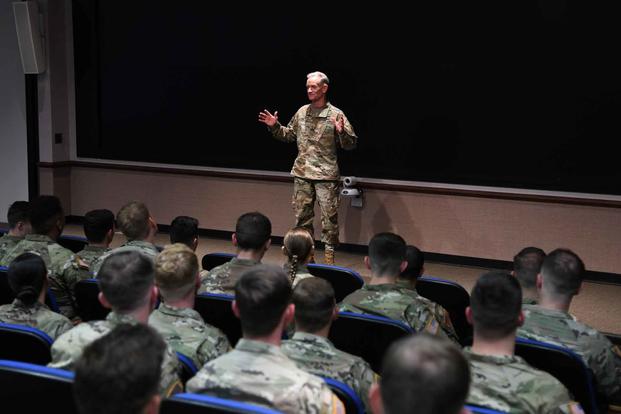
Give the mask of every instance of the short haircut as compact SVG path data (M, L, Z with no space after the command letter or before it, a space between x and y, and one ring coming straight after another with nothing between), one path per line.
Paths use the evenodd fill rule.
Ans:
M402 237L393 233L386 232L377 234L369 241L368 254L371 261L371 269L374 274L380 275L399 276L401 263L405 260L406 248L406 243Z
M89 242L94 243L99 243L103 242L107 233L114 228L115 219L112 211L105 209L96 209L85 213L83 227L85 235Z
M244 214L238 218L236 225L235 233L238 245L241 249L248 250L258 250L270 239L272 229L270 220L264 215L258 212L250 212Z
M475 333L485 339L494 340L506 337L517 329L519 316L521 310L522 294L519 282L507 272L499 271L493 271L484 274L478 279L471 291L470 305L472 313L474 329Z
M583 262L575 253L568 249L556 249L547 256L544 260L541 268L541 272L543 277L543 287L545 291L558 296L568 297L577 294L585 274L585 266Z
M31 207L29 202L25 201L14 201L10 206L7 213L7 218L8 224L10 229L14 229L19 222L30 222L30 213Z
M148 234L150 213L148 209L144 203L136 201L132 201L122 207L117 213L116 222L118 227L127 238L129 240L138 240L144 238Z
M169 235L171 244L178 243L183 243L189 247L193 247L192 244L195 239L199 236L199 223L197 219L189 216L178 216L173 219L170 226Z
M238 306L243 334L253 336L264 336L272 333L277 326L285 310L290 303L292 294L291 285L284 270L275 266L263 265L257 265L244 272L235 285L235 300Z
M7 276L9 285L16 297L26 305L31 305L37 301L44 284L47 273L47 268L42 258L37 254L27 252L19 255L10 263Z
M393 343L389 348L383 360L383 368L380 383L380 390L385 413L390 414L412 413L423 414L458 414L463 407L469 391L470 381L470 372L469 365L461 350L447 339L423 333L418 333L401 339Z
M330 283L325 280L320 278L313 277L301 280L294 289L293 294L293 302L295 305L295 318L296 330L312 333L316 332L328 325L332 319L333 312L336 304L334 290Z
M400 277L407 280L418 279L421 275L424 264L424 252L412 245L408 245L406 248L405 260L408 262L406 269L401 273Z
M324 84L329 84L329 80L328 76L324 73L322 72L316 71L307 74L307 79L311 78L312 77L318 77L321 83Z
M527 288L530 289L535 288L536 284L537 275L540 271L542 263L546 256L545 252L541 249L536 247L526 247L513 257L513 268L515 275L523 288Z
M89 344L76 362L74 386L73 387L76 404L80 413L98 414L115 413L137 413L142 412L152 397L158 394L162 365L166 348L164 340L154 329L144 324L121 324L108 333Z
M190 292L196 289L196 282L199 269L198 260L193 250L184 244L180 243L176 243L165 247L163 251L158 254L155 259L155 280L161 295L164 300L177 300L185 297Z
M148 293L154 284L154 268L153 261L145 255L135 251L124 251L122 252L113 253L104 260L100 269L97 275L101 292L114 310L122 313L126 313L137 309L144 304Z
M31 209L30 220L34 233L44 235L48 234L52 230L59 219L64 220L64 212L60 201L57 196L45 195L41 195L31 202Z

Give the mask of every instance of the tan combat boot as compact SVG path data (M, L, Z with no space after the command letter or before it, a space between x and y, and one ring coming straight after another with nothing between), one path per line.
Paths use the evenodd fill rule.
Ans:
M328 265L334 265L335 251L333 246L329 245L325 245L324 256L324 263Z

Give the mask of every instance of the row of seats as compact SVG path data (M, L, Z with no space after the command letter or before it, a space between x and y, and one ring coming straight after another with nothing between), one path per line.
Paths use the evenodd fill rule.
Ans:
M5 360L0 360L0 398L6 407L15 407L24 412L46 412L52 407L67 414L78 413L73 401L72 386L75 377L72 372L34 364ZM163 400L160 410L162 414L172 413L179 414L231 413L250 414L277 414L277 411L245 403L210 396L187 393L182 393ZM364 409L359 399L349 387L337 381L326 379L326 382L331 389L345 404L346 413L355 414L364 414ZM495 414L497 411L471 406L467 406L475 413ZM34 392L37 398L32 398Z

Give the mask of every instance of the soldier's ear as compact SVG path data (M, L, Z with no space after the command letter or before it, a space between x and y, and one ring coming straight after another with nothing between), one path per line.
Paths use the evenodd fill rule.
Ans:
M366 267L366 268L370 270L371 268L371 266L369 256L365 256L364 259L364 263Z
M105 297L101 291L98 295L98 299L102 306L107 309L111 309L112 307L108 301Z
M369 390L369 396L368 396L370 407L371 405L371 411L375 414L383 414L384 412L379 383L374 382Z
M408 262L404 260L404 262L403 260L400 266L400 273L404 272L408 265Z
M237 240L236 233L233 233L231 237L232 242L233 246L237 247L238 243Z
M231 305L232 309L232 310L235 316L239 319L240 317L240 313L239 308L235 300L234 299Z
M467 306L465 310L465 315L467 320L470 325L473 325L473 320L472 311L470 306Z
M287 306L283 315L283 328L285 328L291 324L293 322L295 314L295 305L292 303Z
M541 273L538 273L536 277L536 287L538 291L541 291L543 286L543 278Z

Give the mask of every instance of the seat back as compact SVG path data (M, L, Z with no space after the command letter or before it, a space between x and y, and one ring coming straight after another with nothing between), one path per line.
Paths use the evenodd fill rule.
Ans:
M179 352L175 352L181 364L181 373L180 378L185 387L186 382L195 375L198 371L198 369L194 362L190 357Z
M451 319L453 325L462 345L470 345L472 341L472 327L468 322L465 315L465 309L470 305L470 297L467 291L460 285L454 282L434 277L424 276L419 278L416 284L416 290L422 296L430 300L439 304L449 312Z
M84 249L88 245L88 241L85 237L66 235L62 235L57 239L57 243L66 248L72 251L73 253L77 253Z
M489 414L506 414L503 412L483 407L468 404L464 406L469 409L472 413Z
M308 265L308 270L313 276L321 278L330 282L335 292L335 298L337 303L341 302L343 299L351 293L359 289L364 285L364 281L358 272L348 268L331 265L319 264L313 263Z
M12 303L15 298L15 295L8 282L8 268L0 266L0 305ZM55 296L49 288L48 288L45 301L46 305L53 311L58 313L60 312L57 304Z
M77 282L74 288L74 292L76 299L77 308L76 310L82 321L101 320L105 319L110 310L101 305L98 298L100 291L97 279L85 279Z
M236 256L235 254L227 253L209 253L204 255L201 261L201 265L203 269L208 271L218 266L228 262Z
M181 393L163 400L160 409L160 414L211 414L224 413L255 414L277 414L280 412L274 410L251 404L205 395L189 393Z
M74 373L67 371L34 364L15 361L0 360L0 400L7 411L29 413L61 412L67 414L77 413L73 397L73 387Z
M338 349L361 357L370 364L374 372L381 372L381 363L385 352L392 342L413 332L411 328L402 322L379 316L346 312L339 312L338 318L333 323L330 331L329 338Z
M597 414L605 403L599 401L592 372L584 362L581 357L568 348L525 338L517 338L515 354L525 359L529 364L538 369L548 372L559 380L582 406L586 413ZM606 412L605 408L602 412Z
M344 405L346 414L364 414L365 410L364 406L359 396L347 385L339 381L329 378L323 377L323 379L332 391Z
M21 325L4 323L0 323L0 359L12 360L44 365L51 361L51 347L53 339L44 332L38 329Z
M239 319L234 315L231 307L234 296L225 294L202 293L196 296L194 309L203 317L205 322L219 328L226 336L233 347L242 336L241 324Z

